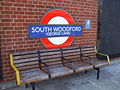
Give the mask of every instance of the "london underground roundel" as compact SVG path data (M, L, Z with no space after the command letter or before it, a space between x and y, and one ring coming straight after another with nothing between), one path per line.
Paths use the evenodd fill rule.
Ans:
M74 24L74 22L72 16L67 12L61 9L54 9L50 11L46 14L45 15L42 20L41 23L42 24L52 24L57 25ZM72 42L74 38L74 36L66 36L64 37L53 37L41 38L41 40L45 47L49 49L62 48L68 47Z

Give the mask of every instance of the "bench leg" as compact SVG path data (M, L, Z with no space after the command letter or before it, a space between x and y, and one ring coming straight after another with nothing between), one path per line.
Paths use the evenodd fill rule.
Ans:
M75 70L73 70L73 73L75 73Z
M35 90L35 82L33 82L31 83L32 89L33 90Z
M94 67L95 70L97 70L97 80L99 80L100 70L100 68L96 68Z
M87 70L85 70L85 74L87 74Z
M28 84L24 84L26 85L26 88L28 88Z
M100 71L99 67L98 69L97 67L97 81L99 79Z

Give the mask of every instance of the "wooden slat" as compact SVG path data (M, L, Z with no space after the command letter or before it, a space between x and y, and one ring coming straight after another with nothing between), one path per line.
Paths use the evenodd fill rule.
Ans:
M44 59L49 59L56 58L60 58L61 56L61 54L57 55L53 55L49 56L41 56L41 60Z
M31 76L38 73L36 72L39 72L41 70L38 68L34 68L36 69L32 69L23 71L20 72L21 76L21 77L28 76L29 76L30 73L31 75Z
M92 47L90 48L84 48L84 47L80 49L83 51L94 50L96 49Z
M69 59L68 60L64 60L64 63L69 63L70 61L75 62L77 62L81 60L80 55L81 54L80 49L79 47L75 47L71 48L70 49L68 48L63 50L63 55L65 59Z
M81 62L80 58L75 58L77 59L73 59L71 60L73 64L75 62ZM70 63L71 63L71 62L69 62L69 60L64 60L64 63Z
M64 49L63 54L68 53L80 52L80 49L76 49L74 50L65 50Z
M75 52L73 53L69 53L63 54L64 58L66 56L78 56L79 55L80 57L80 52Z
M23 74L22 70L20 76L21 74L21 83L25 83L26 81L26 83L34 80L35 81L46 79L48 79L48 75L38 69L32 69L32 71L30 70L26 70L27 73L24 72Z
M44 53L40 53L41 56L45 56L56 55L61 54L61 51L56 51L58 52L54 52Z
M47 64L47 63L58 62L62 60L58 58L54 59L52 59L41 61Z
M73 70L69 68L64 66L62 64L51 68L51 73L52 77L55 77L63 75L70 73L73 73Z
M92 56L97 54L94 52L84 52L81 54L86 55L91 55Z
M38 52L36 51L29 51L27 52L19 52L13 53L13 56L20 56L25 55L36 54Z
M80 56L81 55L76 55L76 56L64 57L65 58L70 60L74 59L73 60L78 58L79 60Z
M62 50L70 50L79 49L78 45L77 47L74 47L62 48Z
M94 59L94 65L97 67L99 67L103 66L108 65L108 64L107 60L102 60Z
M32 69L39 68L39 65L33 65L35 66L31 66L19 67L17 68L21 71L28 70Z
M22 64L20 63L25 63L29 62L38 61L38 57L34 58L29 58L18 60L14 60L15 65L16 64L20 64L18 63Z
M86 47L81 47L81 50L83 55L84 57L84 55L89 57L92 58L96 58L96 52L94 46L88 46Z
M56 61L58 62L53 62L47 63L47 65L52 66L62 64L62 62L60 61ZM42 66L44 66L43 64Z
M15 53L13 54L14 64L20 71L29 70L29 69L38 68L39 66L38 60L38 56L37 51L29 51L27 52L23 52Z
M24 67L29 65L30 66L38 64L38 61L34 61L36 62L23 63L19 64L15 64L16 67Z
M95 51L84 51L82 52L83 54L88 53L94 53L95 55Z
M40 50L40 53L45 53L48 52L46 53L53 52L57 52L61 50L59 49L47 49L43 50Z
M76 68L76 72L79 72L89 70L93 69L93 65L90 65L88 64L83 63Z
M60 49L51 49L53 50L49 49L51 50L44 50L40 51L40 54L42 62L43 62L50 66L58 65L62 63L61 60L62 60L61 56L62 57ZM42 66L44 66L43 64Z
M14 60L17 60L29 58L38 57L38 54L30 54L28 55L16 56L13 57Z
M32 73L30 72L35 72L41 69L39 68L35 68L33 69L32 69L20 71L20 74L30 73L28 72Z

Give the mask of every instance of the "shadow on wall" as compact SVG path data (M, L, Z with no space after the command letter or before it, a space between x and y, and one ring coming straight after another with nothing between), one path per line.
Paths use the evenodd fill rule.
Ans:
M0 80L3 80L2 69L2 63L1 52L1 47L0 49ZM0 45L1 46L1 43Z

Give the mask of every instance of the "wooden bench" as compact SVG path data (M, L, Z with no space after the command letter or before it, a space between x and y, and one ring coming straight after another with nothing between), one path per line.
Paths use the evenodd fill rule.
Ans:
M98 52L97 51L95 46L83 46L82 45L81 50L83 56L82 57L86 56L89 58L87 60L83 60L90 63L91 63L90 61L92 60L92 64L95 68L97 68L108 65L110 64L110 60L109 56ZM100 58L100 60L96 57L97 53L99 55L105 56L103 57L106 57L106 59L102 60Z
M97 79L99 79L100 67L102 67L110 64L110 59L108 55L101 53L97 52L96 47L97 46L82 46L81 48L82 56L82 60L86 63L92 63L92 64L95 70L96 68L97 72ZM103 59L99 59L95 56L100 55L105 57L107 59L101 60ZM85 58L83 57L87 57L87 59Z
M96 69L97 71L97 79L99 79L99 68L105 65L108 65L110 61L108 56L104 54L98 53L99 54L103 55L107 57L107 60L98 60L96 57L96 53L97 53L94 47L90 46L85 47L81 46L83 47L72 47L61 49L56 49L42 50L27 52L18 53L10 54L10 59L11 65L16 72L17 85L26 84L26 85L30 83L31 83L32 87L32 90L35 90L35 82L49 79L51 78L63 76L71 74L78 72L84 71L86 72L87 70Z

